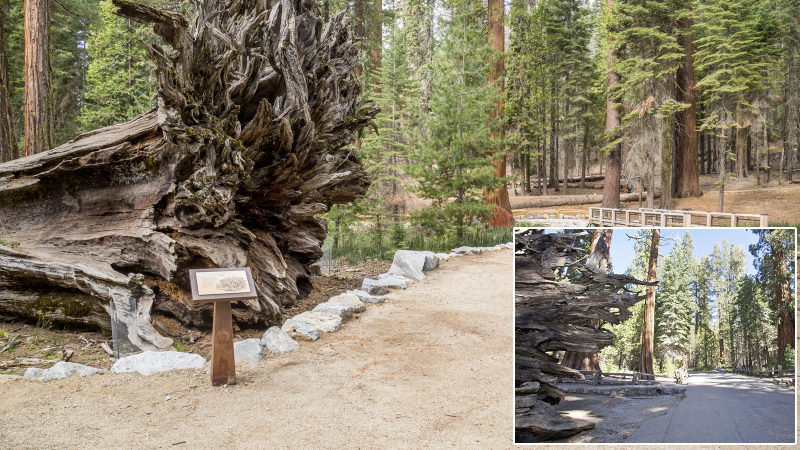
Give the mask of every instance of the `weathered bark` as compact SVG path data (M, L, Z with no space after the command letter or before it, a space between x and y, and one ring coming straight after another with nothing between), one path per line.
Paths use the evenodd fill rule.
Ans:
M498 99L496 108L491 118L492 120L496 118L503 119L504 113L503 97L504 89L504 81L501 77L504 70L504 60L502 56L504 50L504 0L488 0L488 12L489 44L496 53L490 57L491 69L488 80L489 84L498 84ZM495 227L510 227L514 225L508 193L504 181L501 187L496 189L485 189L484 198L486 204L493 205L492 216L488 218L487 223ZM502 144L493 152L492 163L495 168L495 177L500 178L506 178L506 158ZM501 125L499 130L492 133L492 138L503 140L505 135L505 125Z
M676 150L676 169L675 173L677 190L675 195L679 198L691 197L699 197L703 195L699 180L697 151L696 108L693 35L690 31L693 24L693 18L684 18L679 21L679 26L688 33L679 35L678 40L684 51L684 58L683 65L676 74L677 88L677 101L691 105L686 109L676 114L678 144Z
M0 162L9 161L19 157L16 135L14 131L13 116L10 100L7 49L5 35L5 16L4 12L5 6L5 1L0 1Z
M590 249L590 256L586 264L598 269L603 273L607 272L610 265L610 246L613 235L613 229L596 229L593 233L592 241ZM595 370L599 369L598 355L597 352L581 352L569 350L565 354L564 358L561 364L576 370ZM595 328L599 327L601 324L599 319L589 321L588 326Z
M612 99L612 89L621 78L614 70L614 65L619 56L619 49L611 41L607 53L607 86L608 90L606 108L607 117L606 122L606 130L609 135L608 144L612 147L607 151L605 161L606 171L605 175L608 182L603 191L602 206L606 208L620 208L620 192L616 187L619 183L621 170L622 152L622 146L620 142L614 143L617 139L620 131L621 119L620 111L617 109L618 105ZM614 0L606 0L608 11L613 11ZM610 42L611 40L610 33L607 33Z
M654 374L653 359L654 337L655 287L656 283L657 267L660 236L660 229L654 228L651 235L651 244L648 274L648 283L653 283L648 286L645 301L645 310L642 334L642 340L640 364L640 372ZM648 379L652 377L646 377Z
M33 155L52 148L53 134L52 104L51 93L50 44L49 36L50 20L50 0L26 0L24 12L24 27L25 57L24 70L25 74L24 115L24 152L25 156Z
M586 234L541 234L541 230L528 230L516 235L516 250L523 253L515 255L515 322L516 334L515 355L516 419L515 428L517 436L529 441L540 441L574 434L587 428L587 423L563 417L547 406L559 403L564 396L545 376L565 377L583 379L582 373L561 364L547 352L564 350L592 354L613 343L614 334L599 326L600 321L616 324L629 317L629 307L644 298L625 289L628 285L652 285L624 275L607 274L602 268L602 255L607 253L604 240L584 265L579 258L580 248L574 246L576 237ZM572 269L571 280L556 281L555 272L567 266Z
M18 244L13 250L0 247L0 287L6 298L37 297L38 305L18 315L59 315L71 317L62 306L45 302L54 288L84 302L90 298L105 309L111 299L121 311L131 296L138 301L140 348L168 348L172 342L153 331L149 319L150 310L178 319L183 325L209 328L212 306L191 303L188 270L193 268L250 266L259 299L234 303L233 317L242 327L279 323L282 309L311 291L309 265L320 258L328 224L316 215L364 195L370 181L351 146L357 132L370 123L379 108L367 105L353 73L360 57L343 12L324 25L314 4L303 0L281 0L268 4L254 0L230 4L208 1L195 3L194 29L182 15L120 0L114 0L119 16L154 25L154 29L172 49L145 44L156 68L158 108L131 121L88 133L50 151L0 164L0 217L4 217L5 240ZM107 318L89 321L100 327L107 326ZM10 311L8 301L0 303L0 312Z

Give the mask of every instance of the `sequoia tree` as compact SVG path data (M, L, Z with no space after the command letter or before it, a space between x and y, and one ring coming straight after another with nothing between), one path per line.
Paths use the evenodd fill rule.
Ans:
M50 0L26 0L24 18L25 66L24 133L25 140L24 155L29 156L52 148L53 133L50 59L50 41L49 37L50 19Z
M193 18L121 0L113 0L119 16L152 25L168 48L156 43L144 44L155 66L158 107L128 122L86 133L53 150L0 164L0 217L4 217L1 239L15 245L0 247L0 313L109 327L109 300L126 321L130 340L143 349L168 349L173 341L158 334L151 324L151 311L175 318L185 326L209 327L212 308L191 303L188 268L248 267L252 270L258 299L233 304L234 320L241 325L260 326L281 321L282 308L307 295L312 288L308 266L323 256L321 246L326 235L326 222L316 216L333 206L363 196L370 182L352 145L356 133L372 122L379 109L367 103L353 74L360 57L344 12L323 23L316 3L309 0L246 0L239 2L194 1Z
M9 161L18 157L18 150L14 128L13 117L10 96L10 82L8 70L7 46L5 36L5 1L0 1L0 162Z
M660 231L657 227L651 230L651 243L650 258L647 281L655 284L648 286L645 301L645 306L644 323L642 333L642 342L640 364L640 372L654 374L653 360L655 312L655 300L657 271Z

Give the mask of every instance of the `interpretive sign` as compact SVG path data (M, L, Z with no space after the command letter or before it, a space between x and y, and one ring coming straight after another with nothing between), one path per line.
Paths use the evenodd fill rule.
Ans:
M231 306L231 301L256 299L257 297L250 268L239 268L207 269L190 269L189 273L192 292L193 302L214 302L214 307L212 341L212 354L211 377L212 385L235 384L235 368Z

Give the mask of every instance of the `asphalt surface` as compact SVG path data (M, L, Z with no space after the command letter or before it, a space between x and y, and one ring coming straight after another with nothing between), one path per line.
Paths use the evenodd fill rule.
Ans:
M759 379L731 373L713 372L690 372L690 377L687 381L686 398L666 414L649 420L627 439L624 443L795 443L795 390L781 387L765 379Z

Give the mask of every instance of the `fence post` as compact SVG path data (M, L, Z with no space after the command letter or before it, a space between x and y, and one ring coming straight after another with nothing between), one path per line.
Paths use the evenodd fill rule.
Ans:
M637 385L637 377L638 373L633 373L632 383L633 385Z
M707 212L706 219L706 226L711 228L713 219L711 212Z
M763 228L768 227L768 215L764 214L761 214L760 217L760 227Z
M778 369L779 377L782 377L783 375L783 370L782 365L778 365Z
M593 385L598 385L600 380L601 374L601 370L596 368L595 375L593 382Z
M660 227L666 227L667 218L665 214L666 213L660 213Z

